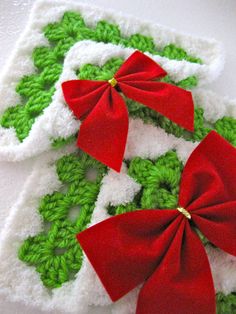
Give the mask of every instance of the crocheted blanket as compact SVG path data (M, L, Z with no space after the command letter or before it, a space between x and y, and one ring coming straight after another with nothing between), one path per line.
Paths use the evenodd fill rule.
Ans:
M116 303L111 301L91 265L74 236L92 225L112 216L141 209L170 209L177 208L181 175L186 161L196 146L212 129L236 147L236 101L221 98L203 87L219 75L223 65L221 45L213 40L200 39L178 33L165 27L71 1L43 0L36 3L26 30L19 41L15 51L2 77L0 88L1 127L0 132L0 159L12 161L21 160L44 153L38 157L33 171L23 188L22 193L10 214L1 234L0 243L0 292L13 300L23 301L47 310L52 309L68 312L88 313L90 307L97 306L114 313L135 313L139 286ZM129 132L121 172L115 172L76 147L75 142L81 122L76 119L66 103L62 92L61 83L70 80L85 80L108 81L136 49L143 52L160 65L169 74L161 81L184 89L191 90L194 102L194 132L187 131L169 119L138 102L124 97L129 112ZM200 232L199 234L207 252L215 284L217 309L219 314L233 313L236 309L236 258L214 247Z

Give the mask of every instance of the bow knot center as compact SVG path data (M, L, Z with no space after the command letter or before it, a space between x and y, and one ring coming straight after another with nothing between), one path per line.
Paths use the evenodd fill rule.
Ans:
M108 83L113 87L115 87L117 84L118 83L116 79L114 77L110 79L109 78Z
M191 215L186 209L182 207L178 207L177 210L184 215L187 219L191 219Z

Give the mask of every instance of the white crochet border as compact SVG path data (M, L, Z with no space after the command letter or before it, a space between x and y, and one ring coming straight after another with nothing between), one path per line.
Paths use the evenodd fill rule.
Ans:
M0 293L6 295L10 300L23 302L37 306L45 310L53 309L58 311L88 314L90 308L95 306L104 307L104 312L115 314L134 314L135 305L137 300L138 289L136 289L114 304L110 300L91 266L85 257L83 264L74 281L63 284L62 287L49 292L42 283L34 267L30 267L18 259L17 254L18 248L27 237L35 235L42 230L43 224L37 210L41 196L59 190L62 186L57 177L54 161L61 156L74 151L75 147L71 146L55 152L46 153L39 158L31 175L23 188L20 198L12 210L1 234L0 245ZM184 163L198 143L187 142L183 139L166 134L164 130L144 123L139 119L135 120L130 119L130 127L126 153L126 158L130 159L135 156L155 158L172 149L176 150L180 158ZM101 188L92 217L91 225L108 217L106 209L108 204L118 205L118 204L130 202L141 187L126 174L127 170L124 163L120 174L111 170L103 179ZM219 250L208 247L208 254L214 278L216 290L227 294L236 290L236 258L229 255ZM205 100L205 109L210 119L214 119L215 111L211 111L212 105L216 100L222 105L219 115L232 110L232 102L223 101L214 94L199 91L195 96Z
M129 36L136 33L152 36L156 44L160 47L173 43L183 48L190 54L198 56L203 60L203 64L199 64L182 61L170 60L164 57L157 56L152 57L157 61L168 71L172 78L177 80L185 78L190 75L197 75L200 85L208 83L216 78L220 73L223 67L224 62L222 45L214 40L195 38L189 35L177 33L178 32L160 25L145 21L140 20L130 16L84 4L73 1L55 0L44 0L40 1L36 1L27 27L19 40L15 50L2 74L0 89L0 111L2 113L7 108L20 102L20 96L15 92L15 88L20 79L25 75L33 74L35 71L31 56L34 48L40 46L48 46L49 44L42 31L43 27L48 24L60 20L65 11L76 11L81 13L87 25L91 26L95 26L97 22L104 19L118 25L123 36ZM51 145L51 139L58 136L69 136L75 128L75 124L72 120L68 109L61 105L60 92L60 84L57 84L57 92L53 99L53 104L44 111L44 114L37 118L28 137L21 144L19 141L13 128L8 129L0 127L0 160L14 161L18 160L22 160L50 149ZM120 46L116 46L108 45L106 49L106 57L100 56L96 58L98 64L102 64L106 59L117 53L116 49L125 50L124 54L129 54L134 50L130 49L125 49ZM87 49L87 44L80 43L72 47L67 56L65 61L64 72L59 80L71 78L66 75L67 68L70 67L70 58L76 49ZM83 55L81 59L81 64L86 57L81 50Z

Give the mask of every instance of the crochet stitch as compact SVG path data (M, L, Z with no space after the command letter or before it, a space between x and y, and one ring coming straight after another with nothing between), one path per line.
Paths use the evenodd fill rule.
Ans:
M127 57L133 52L132 48L147 52L171 74L163 80L187 89L192 89L215 78L221 70L222 58L220 46L214 41L197 39L148 23L67 0L42 0L35 6L33 18L18 47L2 86L6 93L0 94L3 100L0 132L7 138L1 142L0 159L19 160L49 150L51 146L56 149L39 157L42 161L36 162L33 174L29 179L18 202L9 217L1 241L0 291L12 299L36 305L44 309L87 314L90 306L99 306L113 314L132 313L135 292L117 304L111 305L94 273L75 239L75 234L93 224L113 215L146 207L174 208L178 196L179 180L184 162L195 145L195 141L199 141L213 128L236 146L236 117L230 101L221 99L205 91L197 90L193 94L195 98L195 133L188 133L167 119L138 103L125 98L130 116L130 133L122 173L118 176L82 152L71 153L75 148L75 133L78 127L63 100L59 86L66 79L109 80ZM228 257L214 258L215 253L209 252L217 283L217 305L218 314L230 314L236 312L236 298L233 287L234 277L227 278L232 268ZM214 248L202 237L206 247ZM17 82L17 95L13 93ZM72 141L72 146L64 146Z
M40 306L46 309L53 308L64 311L73 309L86 313L86 304L102 305L105 301L105 294L101 291L95 275L91 270L86 260L83 259L82 268L77 272L70 268L63 271L61 276L57 275L52 271L54 281L49 277L48 283L58 288L47 288L45 284L50 272L40 273L36 270L41 262L43 268L48 260L54 267L55 259L59 264L57 270L63 266L63 255L69 253L64 251L65 247L57 249L59 245L53 246L49 236L55 222L49 222L56 217L57 221L68 216L68 212L74 212L74 205L66 195L70 186L69 181L77 176L77 171L78 166L74 167L70 158L64 160L67 172L66 178L60 177L60 181L66 182L61 184L58 181L53 164L59 153L55 151L50 153L55 159L48 159L47 154L42 155L43 161L36 164L32 178L27 182L27 186L23 188L23 197L10 216L4 232L5 236L1 243L0 257L3 262L0 267L0 292L6 291L10 297L14 293L18 300L23 300ZM127 210L128 204L133 204L132 210L137 209L136 201L139 205L141 200L148 203L158 202L168 206L167 194L173 205L176 198L178 185L170 185L171 181L166 168L161 166L165 159L170 161L165 163L167 167L180 169L186 158L195 146L192 142L187 142L183 139L168 135L164 131L149 124L145 124L140 120L132 120L130 137L128 142L127 163L129 170L131 176L126 175L126 168L124 164L122 172L118 175L111 171L103 177L101 187L96 198L96 206L92 214L90 224L96 223L108 217L107 210L115 211L117 207L121 208L118 213ZM221 255L212 248L209 256L217 284L217 291L228 294L233 292L234 276L228 277L235 264L231 261L229 256ZM24 246L28 241L29 245L24 263L17 258L17 250ZM27 264L27 253L30 260L35 251L43 252L41 261L33 260L32 264ZM123 301L123 307L127 308L132 306L133 298L129 297ZM140 169L144 174L144 185L138 183ZM154 184L149 185L145 182L151 171ZM112 311L120 313L120 302L116 305L112 305ZM30 238L43 240L34 248L34 242L29 242ZM52 238L58 243L63 243L60 238L54 233ZM69 147L65 147L60 154L68 156ZM64 244L71 237L65 229ZM76 251L70 250L69 265ZM171 170L173 178L178 182L178 170L173 174ZM52 250L44 253L45 242ZM45 200L47 202L46 211L40 209ZM140 160L137 164L137 176L135 172L135 160ZM157 198L154 191L156 185L158 193ZM161 170L161 177L154 176ZM9 269L9 263L15 265ZM155 166L155 162L159 163L156 170ZM136 182L131 177L137 177ZM133 164L133 172L130 171ZM41 210L41 215L37 209ZM38 235L43 235L42 239ZM71 147L75 148L73 143ZM74 232L74 228L70 229Z
M19 83L16 89L17 93L21 96L22 103L7 109L1 119L0 124L6 128L14 127L19 140L23 141L28 135L35 120L51 102L55 90L54 86L58 79L62 71L62 66L66 52L77 42L82 40L89 39L99 42L119 44L125 47L130 47L162 56L170 59L181 60L185 60L195 63L201 63L200 59L188 55L183 49L171 44L166 46L161 50L156 48L152 38L138 34L131 35L130 38L123 38L120 33L119 26L111 24L106 21L100 21L95 28L91 28L86 25L81 15L75 12L66 12L60 22L47 25L44 30L44 33L51 45L50 47L36 47L33 53L33 58L34 64L37 69L37 73L22 78Z
M60 287L65 282L72 280L81 267L83 253L75 238L75 234L85 229L87 225L91 223L91 217L96 199L100 188L101 179L105 175L106 171L105 167L84 153L78 154L66 155L57 161L57 171L59 179L63 182L63 189L68 190L63 193L57 191L50 195L46 195L40 202L39 210L44 222L44 231L37 235L26 239L19 250L19 258L28 265L35 266L45 286L51 289ZM128 174L141 185L141 189L135 196L132 202L115 206L110 205L106 208L110 216L141 209L151 208L170 209L177 207L180 179L183 168L183 164L175 151L170 151L155 160L150 160L137 157L128 162ZM222 293L217 293L217 314L225 314L232 313L227 311L236 309L236 295L232 293L226 296ZM91 168L96 171L96 176L93 175L93 181L90 181L88 177L92 172ZM210 244L201 234L201 239L205 245ZM69 213L77 206L76 211L69 217Z
M53 194L47 195L42 199L38 210L44 221L44 230L38 235L29 238L24 242L19 251L19 258L29 265L34 265L42 280L45 286L49 288L55 288L59 287L65 282L72 279L76 273L80 270L82 263L82 250L77 244L75 234L85 229L87 225L90 221L96 199L99 192L101 180L106 171L105 167L87 155L81 153L79 154L66 155L57 161L57 173L59 178L64 185L65 192L55 191Z
M19 84L17 88L18 92L23 96L29 98L29 104L24 107L19 105L8 109L3 116L1 122L8 127L12 127L17 123L16 131L19 132L19 138L23 139L27 136L32 124L35 120L35 117L41 112L38 106L31 104L38 102L42 110L47 107L55 90L54 86L50 87L50 82L56 82L60 74L61 67L59 64L58 67L48 68L41 73L39 77L36 75L25 77ZM129 115L134 118L141 118L144 122L153 124L162 128L168 133L173 134L177 137L183 137L187 140L196 141L200 141L213 129L230 141L234 146L236 142L236 120L231 117L224 117L218 120L210 127L205 125L210 125L204 119L204 110L200 107L195 106L195 131L191 133L183 129L165 117L150 109L138 103L126 98L126 102L128 107ZM98 80L107 80L112 77L124 61L122 58L111 58L101 67L91 64L86 64L76 71L79 79ZM176 85L182 88L191 89L197 85L197 79L194 75L176 83L168 77L164 78L163 81ZM55 139L53 143L53 147L58 148L71 141L71 137L69 138ZM46 85L49 91L43 91ZM37 94L39 97L34 98Z
M112 56L127 58L136 48L144 50L170 74L171 80L177 82L190 77L196 77L200 86L209 82L217 77L223 67L223 50L221 45L214 40L195 38L189 35L182 34L157 24L139 20L131 16L126 16L118 13L69 0L38 0L33 8L29 23L21 37L7 67L3 73L0 88L1 103L0 134L0 160L22 160L61 145L78 129L79 124L75 123L61 98L59 85L66 79L75 79L74 75L71 70L73 65L77 67L91 62L101 66ZM25 78L34 90L35 97L20 84ZM43 82L40 76L45 69L45 75L50 72L49 83ZM115 45L110 43L104 44L104 40L108 42L110 38L120 43ZM92 44L97 52L96 57L92 53ZM44 33L52 36L52 40L48 40ZM54 74L54 68L59 69ZM57 80L58 73L62 74ZM40 145L35 146L36 140ZM83 56L83 51L87 52Z
M196 141L200 141L208 134L210 130L215 129L220 134L230 141L234 146L236 134L235 130L236 126L235 119L231 117L224 117L218 120L214 123L210 123L204 119L204 110L200 105L195 107L195 131L191 133L186 131L171 121L169 119L138 103L126 98L126 102L128 107L129 115L134 118L141 118L146 123L151 123L164 129L168 133L173 134L177 137L183 137L187 140ZM101 67L91 64L84 64L81 68L76 71L79 78L82 79L105 80L113 76L124 60L121 58L111 58ZM2 118L10 127L17 120L23 128L19 127L20 136L24 136L25 130L29 127L29 123L24 118L25 116L22 112L24 107L18 106L8 109L13 116L11 117L6 114ZM37 101L34 98L34 92L40 93L39 89L43 87L43 80L35 81L33 87L28 83L32 80L30 76L29 81L27 77L19 84L22 95L31 95L33 101ZM176 85L180 87L189 89L195 87L197 84L197 79L194 75L186 79L176 82L172 81L169 77L163 79L163 81ZM58 148L74 139L74 135L67 138L62 138L54 139L52 145L54 148ZM27 113L27 119L31 115L30 122L34 121L35 119L34 115L38 113L34 106L30 110L30 115ZM45 100L48 100L49 94L53 94L54 90L53 86L45 95ZM40 106L46 106L44 101L39 99ZM19 120L13 117L18 117L18 112L22 118ZM56 82L56 78L53 75L53 77ZM43 76L46 72L42 72ZM49 79L52 76L48 76Z
M160 310L166 313L171 312L171 308L168 287L170 282L178 297L174 304L179 304L180 312L188 313L192 311L196 313L215 313L215 289L219 289L217 283L214 289L206 254L203 258L201 251L202 246L195 234L194 238L200 243L199 252L200 258L197 263L202 269L204 277L209 272L210 276L202 279L202 284L198 281L202 274L196 279L197 267L191 267L191 261L184 260L186 255L184 245L188 246L192 261L196 262L194 255L195 240L190 243L192 235L186 230L185 236L181 234L180 239L182 245L172 251L172 257L165 262L158 260L159 254L165 258L176 243L176 238L180 235L176 231L182 223L188 225L191 229L196 227L200 229L213 244L231 254L232 264L236 253L235 213L234 208L236 190L232 187L234 167L231 167L236 156L236 149L215 132L211 132L199 145L190 156L181 176L181 183L179 195L179 204L184 208L176 210L148 209L126 213L103 221L77 235L78 240L113 302L119 299L132 290L136 286L146 282L141 288L138 298L137 313L156 313ZM158 178L161 168L149 166L150 171L144 189L143 195L152 184L156 185L158 195ZM163 302L159 297L160 305L157 301L158 293L149 294L156 286L163 297ZM182 289L181 284L189 285L189 294L185 303L185 289ZM217 232L217 228L221 228L224 223L228 225L223 229L226 236L222 236L222 232ZM211 289L208 300L203 301L208 289ZM158 273L162 279L157 276L153 282L153 271ZM104 259L100 259L96 252L100 251ZM198 297L188 298L197 291ZM142 292L149 286L146 292L147 300ZM139 300L144 296L145 305ZM134 266L129 273L129 264ZM186 273L178 276L178 271ZM154 285L149 287L150 279ZM152 268L148 263L153 260ZM159 267L164 272L157 272ZM208 226L206 220L212 221ZM156 176L152 174L156 168ZM189 271L194 273L188 277ZM179 314L178 307L174 311ZM141 178L143 173L138 172ZM166 185L171 182L166 180ZM96 240L97 246L93 247ZM162 282L167 285L162 287ZM207 263L202 264L203 259ZM193 279L188 282L190 276ZM176 224L175 229L172 224ZM207 250L211 247L207 245ZM184 268L179 268L180 264ZM219 282L221 287L223 282ZM160 281L158 286L158 277ZM199 221L203 221L202 225Z

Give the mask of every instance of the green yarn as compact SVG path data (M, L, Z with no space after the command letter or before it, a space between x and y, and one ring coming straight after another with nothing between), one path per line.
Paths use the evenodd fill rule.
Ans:
M80 14L73 12L66 12L60 22L51 24L45 27L44 31L48 41L57 44L65 39L70 38L75 42L82 40L92 40L97 42L101 42L117 44L127 47L131 47L144 52L149 52L156 55L160 55L170 59L180 60L184 60L195 63L202 63L201 59L187 54L185 50L173 44L169 44L162 49L155 46L153 38L139 34L134 34L129 37L122 36L118 25L112 24L104 20L97 23L97 25L93 28L86 25Z
M193 63L197 63L202 64L202 62L200 58L198 58L188 55L182 48L178 47L173 44L168 44L170 45L165 46L163 50L159 53L160 55L166 57L170 59L181 60L185 60Z
M234 118L230 117L223 117L223 118L218 120L215 124L215 130L220 134L233 145L236 146L236 121Z
M119 44L125 47L132 47L142 51L160 55L170 59L185 60L195 63L201 63L201 59L188 55L183 49L171 44L165 47L161 50L156 48L152 38L139 34L131 35L128 39L122 36L118 26L104 21L98 22L95 28L86 26L84 21L80 14L73 12L66 12L60 22L47 25L44 29L44 33L50 44L50 47L38 47L34 49L32 57L36 68L36 73L32 75L24 76L20 81L16 89L17 93L21 96L21 103L8 108L4 113L0 120L1 127L9 128L13 127L19 140L22 141L27 137L37 117L42 114L43 110L51 103L53 95L55 91L55 83L57 82L62 71L62 66L66 52L77 42L82 40L89 39L97 42L101 42ZM107 74L109 73L109 69L107 69Z
M140 184L142 185L142 192L140 196L140 208L145 209L153 209L157 208L162 209L171 208L175 208L178 204L179 183L183 166L181 162L178 158L176 152L170 151L153 162L149 160L138 157L133 159L130 163L128 171L128 174L133 178Z
M133 201L127 204L123 204L116 206L108 206L107 210L110 215L115 215L139 209L172 209L177 207L178 203L179 187L183 164L178 158L176 151L170 151L161 156L156 160L152 161L147 159L136 157L128 163L128 174L137 182L141 185L141 190L135 197Z
M141 185L141 191L134 197L133 201L127 204L121 204L117 206L113 206L109 205L107 208L107 212L112 216L119 214L133 211L139 209L175 209L178 205L180 182L183 169L183 164L179 159L175 151L170 151L154 160L145 159L138 157L133 158L131 161L127 162L128 168L128 175ZM196 231L204 245L209 244L209 242L198 229Z
M102 165L84 153L66 155L58 160L56 165L58 177L63 184L61 190L45 196L41 201L38 210L44 222L43 229L41 233L25 240L19 250L18 255L20 260L36 268L44 285L50 289L59 287L64 283L74 278L75 274L80 270L82 262L82 251L76 239L75 235L85 229L90 222L99 190L102 178L106 172L106 168Z
M196 76L191 76L178 82L176 82L170 79L171 78L167 75L160 81L172 84L184 89L191 89L197 86L198 84L198 80Z
M76 139L76 135L73 135L67 138L60 138L62 137L55 139L51 139L53 140L52 143L52 148L57 149L58 149L66 145L67 144L69 144L75 141Z
M82 66L81 67L77 72L79 79L84 80L103 80L107 81L107 80L111 79L121 66L123 64L124 60L125 59L119 58L110 58L104 65L100 67L92 64L86 64Z
M6 128L14 127L16 131L17 136L21 142L27 137L35 120L51 102L55 89L54 85L59 78L60 74L62 70L62 66L58 64L54 64L53 69L49 66L45 67L41 73L27 76L24 76L20 81L16 88L17 93L21 96L24 103L24 105L20 104L14 107L11 107L6 110L0 120L1 125Z
M228 295L224 295L223 293L218 293L216 297L217 303L217 314L235 314L236 312L236 293L232 293Z
M137 203L138 202L133 202L123 205L114 206L110 205L107 208L107 210L108 214L112 216L125 213L130 212L137 210L138 210Z

